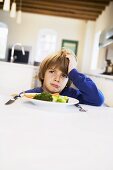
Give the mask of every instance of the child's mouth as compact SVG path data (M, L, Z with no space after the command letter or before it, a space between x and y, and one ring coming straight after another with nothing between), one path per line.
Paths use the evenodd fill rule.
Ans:
M56 84L50 84L55 88L59 88L60 86Z

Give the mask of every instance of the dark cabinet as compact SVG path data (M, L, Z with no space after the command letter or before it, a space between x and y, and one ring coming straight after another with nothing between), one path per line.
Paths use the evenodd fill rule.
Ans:
M15 49L14 52L14 63L18 63L23 64L21 63L26 64L29 62L29 51L25 51L25 55L23 55L21 50L17 49ZM11 58L11 48L9 48L8 53L7 61L10 62Z

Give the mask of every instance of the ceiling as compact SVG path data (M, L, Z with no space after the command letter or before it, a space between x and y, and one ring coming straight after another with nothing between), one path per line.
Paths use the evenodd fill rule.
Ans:
M110 1L113 1L113 0L16 0L17 6L17 11L20 7L20 1L21 3L21 8L23 12L27 12L31 13L49 15L54 16L65 17L70 18L87 20L91 20L95 21L105 8L107 6L108 6ZM0 2L0 9L4 8L3 7L3 2Z

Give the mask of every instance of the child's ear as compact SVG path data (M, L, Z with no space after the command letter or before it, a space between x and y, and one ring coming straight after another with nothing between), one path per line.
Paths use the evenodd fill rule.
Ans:
M44 75L41 75L41 79L44 80Z

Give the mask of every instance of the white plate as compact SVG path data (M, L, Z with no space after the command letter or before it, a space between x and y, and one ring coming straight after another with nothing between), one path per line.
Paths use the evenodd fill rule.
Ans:
M60 106L64 106L73 105L78 103L80 102L76 99L69 97L68 96L69 100L68 103L52 102L39 100L26 97L27 96L23 96L22 99L25 101L31 102L37 105L43 105L41 104L46 105L51 105ZM28 95L33 94L35 95L40 93L27 93L24 95Z

